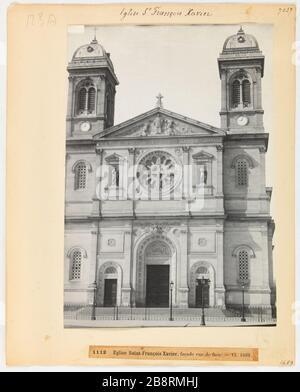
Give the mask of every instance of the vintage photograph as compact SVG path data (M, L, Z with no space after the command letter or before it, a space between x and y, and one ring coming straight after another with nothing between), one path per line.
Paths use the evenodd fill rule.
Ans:
M66 123L64 280L64 324L66 328L84 327L195 326L276 326L276 261L273 257L276 235L272 211L272 186L270 174L273 159L268 154L268 146L272 144L272 25L263 24L213 25L132 26L70 26L68 33L68 56L66 60L67 100Z

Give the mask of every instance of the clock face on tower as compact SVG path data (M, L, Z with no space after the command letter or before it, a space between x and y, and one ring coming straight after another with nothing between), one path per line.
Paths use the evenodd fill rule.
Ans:
M247 116L243 115L241 117L240 115L237 119L237 124L241 126L246 126L244 125L248 124L248 120Z
M82 123L80 127L81 131L84 132L88 132L90 130L91 126L89 122L87 121L86 121Z

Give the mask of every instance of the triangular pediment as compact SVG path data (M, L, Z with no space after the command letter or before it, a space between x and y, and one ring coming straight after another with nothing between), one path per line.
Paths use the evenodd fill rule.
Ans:
M192 154L192 158L195 160L204 160L213 159L214 157L214 156L204 151L201 151L197 153L193 155Z
M224 135L226 133L220 129L198 121L161 108L155 108L155 109L117 125L107 129L99 133L94 136L95 139L106 138L119 138L140 137L151 138L171 136L185 136L189 135L202 136Z

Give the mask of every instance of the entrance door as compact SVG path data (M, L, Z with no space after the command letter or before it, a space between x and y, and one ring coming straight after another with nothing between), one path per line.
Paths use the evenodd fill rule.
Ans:
M169 307L169 265L147 265L147 271L146 294L146 307Z
M209 284L209 280L207 279L201 280L203 279L199 279L197 280L196 291L196 307L200 307L204 306L205 307L209 307L209 290L210 286Z
M115 307L117 303L117 279L105 279L104 292L104 307Z

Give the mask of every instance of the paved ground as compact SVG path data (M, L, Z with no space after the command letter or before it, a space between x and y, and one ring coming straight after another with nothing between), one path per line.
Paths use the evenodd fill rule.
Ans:
M95 321L89 320L65 320L64 324L65 328L94 328L109 327L118 328L131 327L129 328L138 327L197 327L202 326L200 321L150 321L128 320L119 320L107 321L99 320ZM275 326L277 323L267 322L261 322L259 323L256 321L241 322L239 319L235 321L223 321L219 322L211 321L206 321L206 327L221 327L226 326L237 327L246 326L250 327L257 326Z

